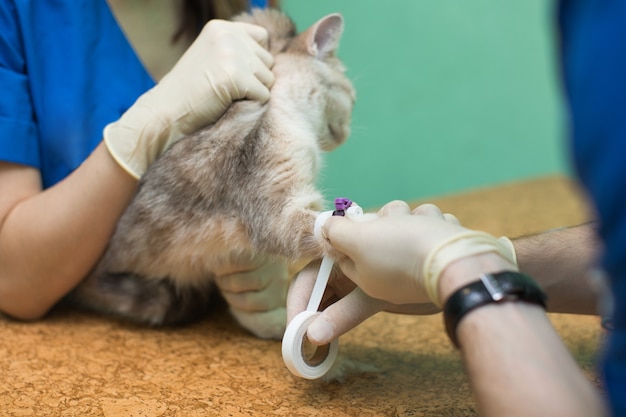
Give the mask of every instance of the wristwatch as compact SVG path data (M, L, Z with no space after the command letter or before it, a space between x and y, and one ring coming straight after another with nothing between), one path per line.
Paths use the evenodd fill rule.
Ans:
M547 296L535 281L530 277L519 272L511 271L503 271L498 273L480 274L480 279L457 290L449 298L445 304L443 311L445 325L447 333L455 347L459 348L456 330L459 323L466 314L479 307L489 304L510 301L520 301L539 305L546 309Z

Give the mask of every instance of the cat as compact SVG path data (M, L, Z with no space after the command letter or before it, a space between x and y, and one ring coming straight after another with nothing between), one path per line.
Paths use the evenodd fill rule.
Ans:
M274 9L255 9L233 19L266 27L269 34L269 49L275 59L273 70L275 78L269 102L265 104L246 100L235 102L217 122L179 141L157 159L141 179L136 194L120 219L104 254L89 275L70 294L69 299L73 304L98 312L154 326L182 323L193 320L211 304L215 277L260 252L301 266L324 255L324 243L313 237L313 225L325 202L315 185L322 160L322 153L333 150L349 137L355 90L336 54L344 24L341 14L331 14L319 20L304 32L297 34L293 21L282 12ZM281 339L285 328L285 306L265 313L248 313L230 308L231 312L242 326L259 337Z

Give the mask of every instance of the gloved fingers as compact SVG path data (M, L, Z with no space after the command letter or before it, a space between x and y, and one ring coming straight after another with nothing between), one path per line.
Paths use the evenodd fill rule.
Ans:
M226 291L236 293L250 291L258 291L263 289L268 286L269 275L265 274L259 274L256 269L251 271L239 272L221 276L214 278L217 285L222 291Z
M322 310L328 307L354 290L357 286L351 279L346 276L340 268L337 265L332 271L325 291L319 309Z
M423 204L415 208L412 213L418 215L433 217L438 217L444 219L443 213L441 211L437 206L433 204L427 203L428 204Z
M261 289L257 290L243 291L237 292L225 291L221 288L222 295L231 307L240 310L252 312L267 311L284 306L287 294L288 280L287 266L283 267L285 268L262 271L263 278L261 278L260 282L268 282L268 285Z
M268 31L264 28L258 25L242 22L235 22L219 19L210 19L205 25L198 39L204 39L211 43L224 43L226 39L250 39L256 44L267 50L269 35Z
M269 311L285 305L285 301L286 291L279 289L275 290L269 287L260 291L253 291L237 293L222 291L222 295L231 308L249 312L256 312ZM284 286L286 287L288 283L284 282Z
M387 307L389 303L367 296L360 288L356 288L350 293L330 306L321 313L316 320L311 323L307 330L307 337L312 344L319 345L326 344L342 335L373 315Z
M444 213L443 216L444 220L450 223L458 225L462 225L461 224L457 217L454 215L450 213Z
M330 216L322 226L322 234L329 242L333 248L344 254L348 254L351 247L354 241L354 234L358 229L357 223L348 220L342 217L336 216ZM348 270L344 269L344 266L349 267L350 259L344 259L341 263L341 267L344 272L349 275Z
M274 63L274 56L266 49L268 33L266 29L256 25L240 22L232 22L217 20L208 22L202 34L214 53L207 65L206 77L211 84L222 105L229 105L234 100L246 98L266 102L269 98L269 88L274 84L274 76L271 70ZM201 52L194 50L194 59L200 62L206 61L206 57L197 55Z
M337 267L338 266L342 274L349 278L350 277L357 277L358 275L356 264L352 259L348 257L344 257L339 261L337 263Z
M394 200L384 205L378 212L378 216L390 216L410 214L411 211L410 208L406 202L399 200Z
M326 221L322 227L322 235L326 237L333 248L350 257L354 253L362 252L365 243L357 237L363 230L359 221L351 221L338 217L331 217ZM410 215L411 211L407 203L403 201L397 200L388 203L381 208L377 213L378 218L383 217L400 217L406 215ZM340 261L341 268L346 275L350 277L356 276L356 268L353 261L350 258Z
M422 215L428 216L439 217L446 221L446 222L458 225L462 225L461 224L457 217L450 213L442 213L440 208L433 204L428 203L419 206L415 208L412 212L413 214Z
M215 71L212 77L208 77L214 85L213 90L218 97L228 105L234 100L246 99L255 100L264 103L268 101L270 97L270 92L269 88L273 85L275 78L273 73L261 60L256 57L249 57L229 62L224 62L220 72Z
M221 290L236 293L262 290L268 287L275 278L287 275L288 265L279 260L271 259L264 256L257 256L248 263L241 265L239 271L234 272L216 277L215 282Z
M311 263L301 270L296 279L292 280L287 297L287 322L291 321L295 316L306 309L320 268L320 260ZM328 282L321 300L319 309L322 310L331 305L354 290L356 286L338 267L332 269Z
M244 99L255 100L265 104L270 98L270 91L267 85L254 74L251 73L243 85L244 89L234 88L233 100ZM273 82L273 75L271 75L272 78L266 78L266 82Z
M270 88L274 85L275 77L273 73L268 67L264 66L258 66L252 68L252 72L256 79L262 83L265 87Z
M256 58L251 58L244 61L240 60L222 63L219 69L213 67L211 75L207 74L206 77L211 84L212 92L219 101L223 108L225 109L235 100L247 99L254 100L264 103L268 101L270 97L270 92L269 87L274 84L274 74ZM209 95L208 99L212 99Z
M295 279L291 283L287 295L286 307L287 317L287 324L298 314L303 311L305 311L316 280L320 265L320 261L314 261L301 270Z
M268 45L268 31L264 28L260 26L243 22L234 22L234 24L239 25L239 27L249 35L260 45L267 49Z
M268 80L267 85L271 87L274 78L271 70L274 64L274 56L266 49L250 38L246 44L246 45L251 54L249 54L250 62L250 68L255 74L262 71L262 74L256 76L262 79Z
M254 42L252 39L247 45L251 52L259 59L259 63L265 68L271 70L274 64L274 56L264 47Z

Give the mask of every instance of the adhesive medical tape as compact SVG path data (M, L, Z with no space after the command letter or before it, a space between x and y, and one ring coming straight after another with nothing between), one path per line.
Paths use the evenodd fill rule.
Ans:
M319 239L322 238L322 232L321 230L324 223L325 223L327 219L331 217L333 213L333 211L326 211L321 213L320 213L317 217L314 224L314 236Z
M329 344L317 347L306 340L306 333L309 326L319 314L318 310L333 266L333 261L328 257L323 257L306 310L298 314L288 325L282 340L282 356L287 367L294 375L309 379L318 379L325 375L331 368L336 358L338 350L338 339L334 340Z
M336 359L338 352L338 339L333 340L330 344L320 346L316 346L310 343L306 338L306 332L309 326L321 312L305 311L298 314L290 323L284 335L282 345L282 354L284 362L292 374L309 380L318 379L325 375L332 367Z
M306 310L298 314L288 325L282 340L282 354L284 362L292 374L308 379L318 379L325 375L332 367L338 354L338 339L334 340L328 344L321 346L316 346L309 342L306 337L307 330L310 325L320 313L318 310L334 263L330 257L323 257ZM331 210L319 214L314 225L314 235L318 238L322 238L321 229L326 220L334 214ZM363 210L358 205L354 204L347 209L345 214L349 217L363 215Z
M289 323L284 334L282 342L282 354L284 362L292 374L308 379L318 379L325 375L333 365L338 352L338 340L334 340L329 344L321 346L316 346L306 340L306 333L309 326L319 314L318 310L333 266L333 261L328 257L323 257L306 310L300 313ZM318 214L314 226L314 234L317 238L321 238L321 229L325 221L332 216L333 211L328 211Z

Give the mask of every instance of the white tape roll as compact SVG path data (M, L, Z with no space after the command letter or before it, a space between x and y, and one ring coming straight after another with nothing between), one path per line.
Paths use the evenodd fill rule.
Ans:
M336 359L338 352L338 339L333 340L330 344L319 346L315 346L306 340L306 331L309 326L320 313L311 311L303 311L296 316L289 324L284 335L282 343L282 354L284 362L289 370L295 375L310 380L321 378L330 370Z
M295 375L308 379L318 379L325 375L333 365L338 353L338 339L333 340L330 344L318 347L307 341L306 333L309 326L319 314L318 310L333 267L333 260L326 256L322 260L306 310L298 314L288 325L282 340L282 354L284 362L289 370ZM314 234L317 238L321 238L321 229L326 220L334 214L331 210L319 214L314 225ZM358 205L354 204L346 209L346 215L350 217L358 217L363 215L363 211Z

